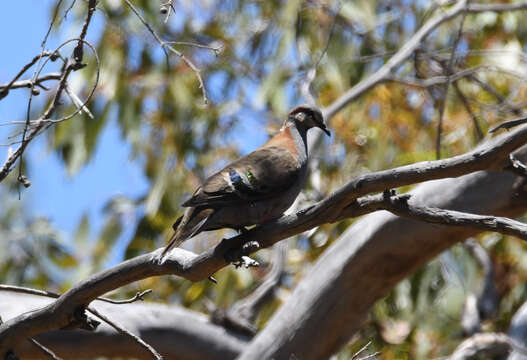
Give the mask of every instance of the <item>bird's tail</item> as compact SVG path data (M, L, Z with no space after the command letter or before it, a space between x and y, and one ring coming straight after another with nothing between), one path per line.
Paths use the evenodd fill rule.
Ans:
M159 262L162 263L167 253L168 253L174 248L178 247L186 240L187 236L184 236L182 229L184 228L185 218L185 214L178 218L173 226L174 230L174 234L170 238L167 245L165 247L159 257Z
M203 209L199 210L195 208L189 207L181 217L177 219L173 227L175 231L165 248L163 250L159 257L159 262L162 263L166 255L173 249L180 246L184 241L194 236L201 231L203 226L207 220L209 215L214 211L211 209Z
M171 237L168 243L161 253L160 257L161 257L162 260L168 252L174 248L178 247L185 241L186 237L182 236L181 235L181 231L177 228L174 233Z

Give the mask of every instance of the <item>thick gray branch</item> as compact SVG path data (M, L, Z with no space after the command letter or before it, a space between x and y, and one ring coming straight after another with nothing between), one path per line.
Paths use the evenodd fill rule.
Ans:
M456 243L481 231L473 228L432 224L398 217L385 211L370 214L355 222L338 240L333 243L317 261L306 276L297 286L287 302L282 306L244 352L239 359L280 359L292 356L305 360L328 358L351 338L365 320L371 306L399 282L444 250ZM442 208L477 214L490 214L512 217L527 211L527 196L523 188L524 180L507 173L484 171L456 178L438 180L419 185L411 194L416 203L431 207Z
M151 345L167 359L188 360L217 360L234 359L250 339L229 331L222 327L212 324L205 315L177 306L143 303L116 305L95 301L91 306L111 316L112 319L139 336ZM151 355L126 336L122 335L103 322L96 331L74 330L58 330L42 333L34 338L64 359L108 357L151 359ZM38 296L2 291L0 295L0 313L4 319L10 319L22 313L49 305L54 300ZM22 359L42 359L41 351L25 340L15 348L15 353Z
M225 258L234 250L238 249L247 241L257 241L261 247L268 247L280 240L307 230L322 224L336 221L342 218L364 214L355 201L360 196L373 192L432 179L457 176L470 173L478 170L500 168L510 152L527 142L527 125L494 139L477 149L466 154L443 160L418 163L390 170L364 175L352 181L329 197L314 205L293 215L285 216L269 224L255 228L246 233L230 239L224 239L221 243L199 255L180 249L171 252L163 265L155 261L159 251L133 258L105 271L94 275L75 286L49 306L28 314L24 314L0 325L0 354L21 341L41 332L63 327L71 323L73 315L78 308L83 308L96 298L112 290L132 282L149 277L169 274L181 276L194 281L202 280L228 264Z

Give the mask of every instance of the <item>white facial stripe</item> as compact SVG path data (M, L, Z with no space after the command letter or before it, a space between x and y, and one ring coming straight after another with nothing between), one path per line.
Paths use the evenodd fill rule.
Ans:
M306 117L305 113L301 112L300 112L296 114L295 113L295 118L300 121L304 121L305 119L305 115Z

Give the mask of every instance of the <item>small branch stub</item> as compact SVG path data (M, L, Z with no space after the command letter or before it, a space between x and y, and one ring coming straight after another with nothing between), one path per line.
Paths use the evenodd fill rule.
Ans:
M527 166L524 164L512 154L510 154L509 157L509 161L510 163L505 169L513 172L518 175L522 177L527 177Z

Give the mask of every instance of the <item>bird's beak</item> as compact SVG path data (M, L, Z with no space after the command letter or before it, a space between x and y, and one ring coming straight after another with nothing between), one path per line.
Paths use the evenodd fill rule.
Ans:
M323 124L318 125L318 126L327 136L331 136L331 134L329 130L327 129L326 125L322 123Z

